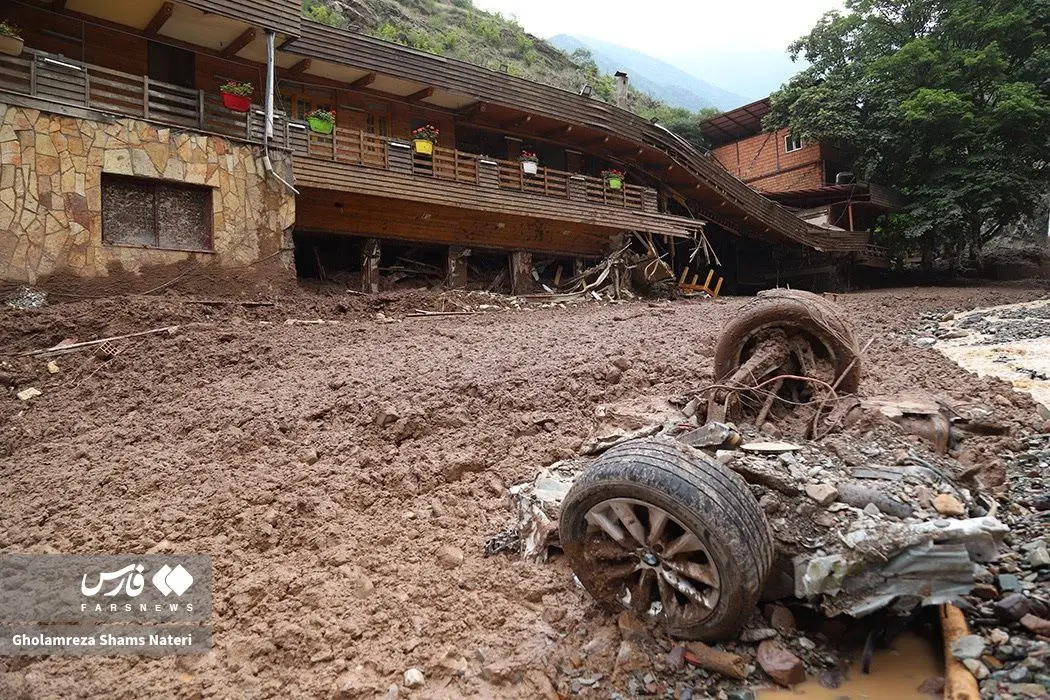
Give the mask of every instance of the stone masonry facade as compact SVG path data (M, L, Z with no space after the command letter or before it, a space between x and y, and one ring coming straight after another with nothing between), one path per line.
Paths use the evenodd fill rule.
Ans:
M130 273L147 275L151 267L187 263L241 269L263 261L285 267L291 277L290 256L285 249L286 233L295 224L295 195L264 170L261 148L221 137L162 127L136 119L80 118L0 103L0 280L31 284L55 274L91 278ZM103 243L102 229L102 173L205 186L212 189L212 252L197 252ZM291 159L288 155L270 152L274 168L286 181L291 181Z

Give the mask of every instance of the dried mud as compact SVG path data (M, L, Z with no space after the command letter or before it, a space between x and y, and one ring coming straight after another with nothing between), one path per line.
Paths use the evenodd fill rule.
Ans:
M680 395L710 382L716 333L747 300L648 302L519 310L385 322L415 308L448 308L449 298L421 291L366 298L323 292L295 292L272 307L200 306L171 295L80 301L31 310L0 309L0 552L211 553L214 563L214 649L204 656L150 660L122 658L0 659L0 696L381 696L413 666L428 676L419 696L541 697L569 689L562 669L582 667L609 675L612 656L579 650L616 624L577 587L563 559L542 566L481 554L485 541L512 517L505 488L572 454L598 429L597 406ZM868 394L922 389L960 401L982 401L1016 427L1046 431L1031 399L996 379L977 379L934 350L915 347L908 338L920 314L1031 300L1046 295L1043 288L1019 286L960 289L913 289L839 295L862 345L874 336L861 387ZM56 357L60 372L49 374L45 361L16 355L70 338L85 340L175 324L179 331L116 342L118 354L107 361L87 351ZM988 438L975 441L965 458L979 467L994 463L1013 438ZM13 395L30 385L44 392L27 403ZM320 325L291 325L288 318L338 321Z

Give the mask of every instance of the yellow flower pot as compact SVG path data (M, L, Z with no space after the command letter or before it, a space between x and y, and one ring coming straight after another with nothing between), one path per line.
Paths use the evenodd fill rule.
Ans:
M434 151L434 144L432 141L425 139L415 139L413 142L415 152L424 155L433 155Z

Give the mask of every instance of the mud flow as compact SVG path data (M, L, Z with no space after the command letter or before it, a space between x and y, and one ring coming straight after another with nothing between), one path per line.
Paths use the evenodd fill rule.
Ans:
M209 554L214 566L213 645L204 655L158 658L0 657L0 697L138 696L599 698L618 697L914 697L960 676L948 673L936 611L949 600L962 608L968 627L952 657L984 697L1046 697L1050 607L1046 526L1050 423L1035 399L992 373L966 370L953 360L954 342L979 336L1007 343L992 318L1012 324L1039 307L988 308L1046 300L1044 287L1030 286L876 291L825 298L849 322L848 334L832 319L780 337L742 334L736 352L719 352L725 329L753 310L754 299L539 303L494 294L408 291L369 296L321 287L251 305L173 293L98 299L57 298L0 308L0 553ZM663 475L648 492L595 489L569 499L580 517L568 531L558 510L544 511L547 493L559 503L593 464L628 471L635 446ZM573 568L572 533L603 539L625 570L602 569L612 601ZM1002 348L1004 367L1043 370ZM719 527L700 516L720 512ZM1016 333L1008 342L1039 341Z

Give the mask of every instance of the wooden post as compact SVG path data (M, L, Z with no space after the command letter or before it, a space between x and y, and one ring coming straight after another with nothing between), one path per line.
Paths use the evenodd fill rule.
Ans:
M849 230L852 231L854 230L854 223L852 205L851 203L847 205L848 219Z
M379 292L380 277L379 268L381 253L380 240L375 238L370 238L365 240L364 246L362 250L361 283L363 292L375 294Z
M533 281L532 273L533 269L532 264L532 253L525 251L515 251L510 254L509 258L511 285L511 293L514 295L520 295L529 293L532 289Z
M573 279L579 278L584 272L587 268L586 261L580 258L573 258Z
M145 75L143 78L143 116L146 120L150 118L149 79L149 75Z
M449 288L454 289L460 289L466 287L468 279L468 268L467 259L471 253L470 249L465 248L458 246L449 246L447 260L447 280Z

